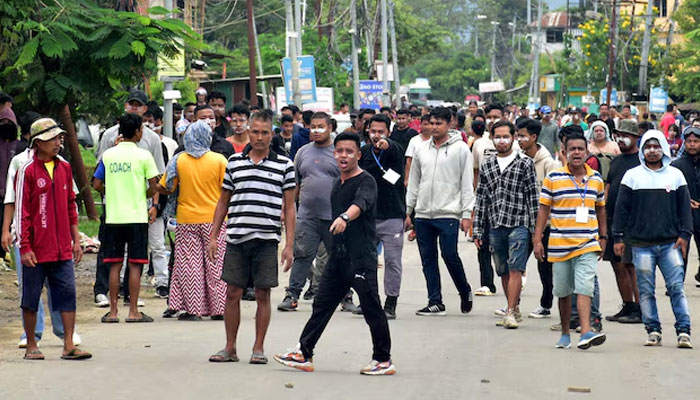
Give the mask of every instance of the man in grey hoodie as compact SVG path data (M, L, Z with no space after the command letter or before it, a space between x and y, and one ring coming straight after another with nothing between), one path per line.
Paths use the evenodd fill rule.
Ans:
M472 307L472 292L467 280L462 262L457 251L458 234L460 229L467 234L471 224L471 216L474 200L472 158L471 152L458 131L448 130L452 115L449 109L439 106L430 112L432 136L428 143L417 150L412 162L406 198L408 217L415 210L415 229L425 278L427 285L429 302L427 306L417 311L416 314L426 316L445 315L445 307L442 301L440 278L438 266L438 238L443 259L461 298L461 312L468 313Z
M621 257L627 245L632 247L633 262L636 269L643 323L648 335L646 346L661 346L661 325L658 314L655 295L655 272L657 265L663 276L676 320L677 344L679 348L692 348L690 337L690 317L683 285L683 268L688 242L693 230L689 190L683 173L671 164L670 150L664 134L656 129L645 132L641 140L640 165L627 171L623 177L615 208L613 228L615 254Z

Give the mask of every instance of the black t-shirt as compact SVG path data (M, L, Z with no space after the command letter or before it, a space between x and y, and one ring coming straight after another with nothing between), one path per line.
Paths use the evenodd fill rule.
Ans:
M609 118L603 121L606 124L608 128L610 133L611 133L611 135L615 128L615 124L613 119L611 118Z
M290 137L289 139L285 138L280 134L276 134L278 135L273 136L271 143L271 149L279 155L289 156L289 152L286 145L287 143L291 143L292 138Z
M612 220L616 201L620 188L621 182L625 173L630 169L640 165L640 161L638 153L631 154L622 154L614 158L611 163L606 182L606 184L611 184L606 202L606 217L608 220Z
M411 138L419 134L418 132L411 128L408 128L404 130L399 130L395 125L390 138L402 146L404 153L406 149Z
M335 182L331 194L332 220L336 219L352 205L358 206L362 212L358 218L349 222L344 232L338 235L333 235L331 254L331 260L336 264L350 264L355 271L376 268L377 264L376 241L376 215L377 187L374 178L364 170L362 173L341 183L340 178Z
M373 146L370 144L363 146L361 150L362 155L359 161L359 166L372 176L376 182L377 186L378 196L381 200L377 205L377 219L405 218L406 213L405 198L404 176L405 162L404 151L399 144L390 139L388 141L390 145L389 149L373 154ZM402 176L393 185L383 178L384 173L390 169ZM383 171L378 164L377 159L384 169Z

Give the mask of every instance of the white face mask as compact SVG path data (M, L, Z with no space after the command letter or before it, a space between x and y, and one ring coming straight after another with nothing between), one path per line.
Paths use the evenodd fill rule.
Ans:
M325 129L318 128L316 129L312 129L311 128L310 133L320 134L325 133Z
M623 145L621 146L627 147L631 146L631 139L626 137L618 137L617 140L618 144Z
M509 144L512 142L511 138L494 138L493 140L494 144Z
M155 130L155 124L152 122L146 122L148 123L144 123L143 125L148 128L152 130Z
M210 118L201 120L208 124L213 129L211 130L215 129L216 125L216 119L215 119Z
M526 144L529 143L530 139L528 137L524 137L524 136L522 137L517 137L517 140L519 144ZM520 146L523 147L522 145Z

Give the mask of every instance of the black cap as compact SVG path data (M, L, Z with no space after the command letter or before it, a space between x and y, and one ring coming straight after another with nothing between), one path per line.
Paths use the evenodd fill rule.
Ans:
M148 99L146 95L143 91L136 89L134 89L130 91L126 101L127 103L131 101L137 101L144 105L148 102Z

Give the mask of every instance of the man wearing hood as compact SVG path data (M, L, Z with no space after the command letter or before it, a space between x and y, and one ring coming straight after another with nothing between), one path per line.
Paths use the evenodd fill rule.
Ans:
M561 166L559 162L555 160L545 146L541 144L539 136L545 127L537 121L532 119L528 119L521 122L518 126L517 140L519 144L523 154L533 159L535 168L538 194L541 192L543 182L547 175L555 169ZM543 261L538 261L538 271L543 288L539 306L534 311L529 314L530 318L540 319L550 317L553 303L552 282L552 264L546 258L548 243L551 228L548 222L543 233L543 243L545 254Z
M639 152L637 142L641 135L636 122L632 120L621 120L619 129L614 130L617 142L622 154L612 160L606 182L606 213L608 227L612 227L616 202L624 174L629 170L640 165ZM616 278L618 289L622 298L623 304L618 313L604 317L608 321L616 321L622 323L641 323L641 310L639 304L639 293L636 283L637 279L632 257L631 247L627 246L622 257L615 256L613 248L613 242L609 241L604 251L603 259L611 262Z
M4 107L0 112L0 196L4 199L5 195L6 181L10 162L14 156L18 140L18 126L16 118L12 108L8 107ZM5 255L5 251L0 247L0 260L4 259ZM2 223L2 213L0 213L0 226Z
M679 348L692 348L690 337L690 317L683 287L683 267L689 239L693 231L690 197L687 183L681 171L672 166L669 147L664 134L656 129L645 133L641 141L640 165L626 172L622 180L616 204L613 228L615 254L622 257L627 244L632 247L633 261L636 269L643 323L648 334L645 346L661 346L661 325L658 315L655 296L655 270L658 265L663 276L676 320L677 343Z
M694 126L687 129L684 134L685 151L682 156L673 162L672 165L681 170L687 182L690 195L690 203L692 212L693 224L693 234L695 239L696 247L700 250L700 181L698 180L700 177L700 128ZM696 281L696 286L700 286L700 266L698 272L694 277ZM687 251L686 256L685 268L687 269ZM684 277L686 272L684 268Z
M468 235L471 223L471 215L474 199L472 157L470 150L457 131L450 132L448 127L452 117L450 110L443 107L436 107L431 113L432 139L416 151L412 163L406 198L406 215L410 216L415 209L415 229L428 291L429 302L427 306L417 311L417 315L445 315L445 307L442 301L440 278L438 267L438 238L443 259L461 297L461 312L466 313L471 311L473 301L471 288L467 281L463 265L457 250L458 235L460 229Z

